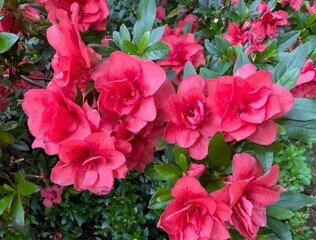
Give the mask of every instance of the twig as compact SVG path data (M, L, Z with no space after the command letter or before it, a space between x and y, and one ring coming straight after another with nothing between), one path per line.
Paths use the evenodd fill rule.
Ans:
M40 88L44 89L45 87L35 82L31 79L23 75L20 76L22 80L30 84L39 88Z

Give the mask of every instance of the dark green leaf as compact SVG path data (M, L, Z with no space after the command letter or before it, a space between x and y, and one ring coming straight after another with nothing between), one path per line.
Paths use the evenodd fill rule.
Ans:
M14 188L13 188L10 186L6 184L4 184L3 187L6 191L10 192L14 192Z
M133 35L133 43L139 45L141 37L142 37L145 32L150 31L151 31L155 20L156 14L156 5L154 0L142 0L139 5L138 9L136 13L136 18L137 20L134 26Z
M146 48L141 56L147 59L154 60L164 59L164 58L168 57L169 50L170 50L169 46L161 42L158 42Z
M102 55L102 57L106 58L110 56L111 54L117 50L117 49L111 47L105 46L98 44L89 44L89 46L93 48L96 52Z
M13 200L12 203L11 207L12 215L12 219L14 223L18 226L23 226L24 224L24 210L21 199L19 195L16 195Z
M233 61L221 60L219 61L218 62L218 73L221 75L225 74L229 68L233 65Z
M0 215L2 215L5 210L9 207L10 207L12 200L15 195L16 194L13 193L9 194L4 197L0 200Z
M4 131L10 131L16 129L19 125L19 123L15 121L9 121L7 122L6 122L2 124L1 125L1 130Z
M270 217L269 219L268 217L268 228L269 228L274 232L283 240L292 240L292 236L287 226L282 222L276 219Z
M22 181L24 182L20 182L17 186L17 193L22 196L28 196L32 194L36 191L36 185L32 183L27 181Z
M246 64L250 63L250 62L248 58L245 54L246 53L242 52L238 55L236 62L236 63L233 70L234 73L241 67Z
M0 11L2 9L4 2L4 0L0 0Z
M294 104L291 110L285 117L293 120L304 121L315 120L316 118L316 100L312 99L304 98L295 98L294 100Z
M296 211L310 204L315 204L315 200L314 200L310 197L303 194L297 193L295 193L285 192L281 194L281 196L280 200L276 203L270 206L270 208L276 208L274 207L281 208L286 208L292 211Z
M199 74L205 79L215 79L220 76L217 72L211 70L204 67L205 68L200 68Z
M29 150L29 146L24 142L20 140L17 140L12 146L15 150L20 151L27 151Z
M77 93L75 101L75 103L81 107L82 107L83 103L83 96L81 91L79 87L76 85L76 89Z
M274 218L279 220L288 219L292 218L294 215L295 214L291 211L285 208L267 208L267 215Z
M25 174L24 170L21 170L19 171L15 174L14 179L15 185L19 185L18 184L25 181Z
M165 209L165 208L169 203L172 199L171 192L171 188L164 188L162 189L158 189L155 193L150 200L149 205L148 207L151 209Z
M213 170L220 172L224 171L227 167L231 159L231 150L230 148L225 141L222 133L221 132L217 132L213 137L210 142L208 148L208 158L210 163Z
M316 18L316 13L313 13L308 19L306 22L306 27L308 27L312 25L314 22L315 24Z
M15 141L15 139L10 133L6 132L0 132L0 142L4 143L5 144L13 144Z
M287 136L295 138L316 138L316 120L306 121L299 121L283 118L285 119L279 120L278 119L278 123L282 125L285 128Z
M207 184L206 188L205 188L208 193L210 193L220 189L224 187L225 185L222 181L216 180L212 181L211 181Z
M188 61L185 66L184 70L183 75L184 78L188 77L190 75L197 75L197 73L194 67L190 61Z
M154 168L157 173L161 176L165 178L171 179L172 178L175 176L179 177L182 176L182 170L178 167L174 165L170 164L164 164L162 165L155 165Z
M10 33L4 32L0 32L0 53L1 53L5 52L10 49L19 38L17 35Z

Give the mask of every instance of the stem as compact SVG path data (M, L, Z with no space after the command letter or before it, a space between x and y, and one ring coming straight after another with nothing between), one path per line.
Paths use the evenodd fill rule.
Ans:
M40 88L44 89L45 87L35 82L31 79L23 75L21 75L21 79L30 84L39 88Z

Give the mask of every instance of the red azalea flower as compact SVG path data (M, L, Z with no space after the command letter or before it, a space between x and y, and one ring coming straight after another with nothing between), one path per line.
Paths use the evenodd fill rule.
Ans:
M240 24L234 23L229 23L228 28L228 32L222 34L222 37L230 42L233 46L237 46L239 44L243 45L243 47L248 40L249 36L250 33L247 30L247 29L251 23L252 22L246 21L241 28L240 30L239 25Z
M256 39L253 35L249 35L251 36L249 39L251 43L250 45L245 52L246 55L248 55L255 51L259 51L257 52L261 53L265 50L268 45L269 44L262 44L262 40Z
M230 206L233 212L232 215L232 223L234 227L240 234L249 239L255 239L260 226L266 226L267 222L266 215L266 207L278 201L280 197L280 192L284 191L284 188L276 186L279 174L279 169L278 165L274 165L266 174L258 161L250 155L242 153L243 154L237 154L233 157L232 176L228 178L227 186L211 194L211 195Z
M258 20L254 21L251 30L258 38L259 39L264 39L267 35L269 38L273 38L277 37L278 33L278 26L283 26L288 25L288 14L284 11L280 10L273 13L269 10L267 3L263 2L261 2L258 7L256 11L261 12L261 16Z
M301 5L303 1L304 0L281 0L281 4L283 8L288 2L292 8L296 11L298 11L299 10Z
M295 86L291 91L294 97L303 98L301 97L311 98L316 97L316 66L314 66L312 60L308 59L305 63L302 69L299 77L297 82L296 82Z
M81 32L85 32L90 28L94 30L106 30L106 18L109 14L109 10L106 4L106 0L62 0L64 1L56 0L46 0L45 7L48 13L56 13L60 9L66 10L69 19L72 19L73 23L78 22L78 28ZM77 16L79 17L77 20Z
M165 72L158 66L151 61L133 57L118 51L112 54L108 60L103 62L96 67L93 73L93 78L95 82L96 89L100 92L100 96L98 100L98 106L100 111L108 118L112 118L114 121L119 120L130 132L137 133L148 123L146 122L154 121L157 115L157 109L154 98L155 94L165 81L166 77Z
M62 186L66 186L74 184L74 188L80 191L87 190L100 195L106 194L113 188L114 178L124 178L128 170L125 164L126 160L124 154L129 152L132 149L128 143L124 143L124 152L119 151L117 146L121 145L121 142L117 142L115 138L111 137L106 133L95 133L90 135L83 140L72 140L66 141L60 144L60 148L58 154L60 159L56 165L52 170L51 177L51 181Z
M197 28L197 26L195 23L197 20L196 16L192 14L188 14L184 19L179 21L177 27L173 29L172 29L166 24L165 23L164 35L163 33L163 38L169 36L174 35L179 36L183 35L183 31L182 33L183 27L184 27L189 23L187 22L191 22L191 29L190 33L194 33Z
M311 6L307 7L306 8L310 15L312 15L315 11L316 13L316 1L310 1L309 4Z
M43 205L47 208L51 208L54 203L59 204L63 201L62 200L61 196L63 192L63 187L60 187L56 185L51 186L53 187L48 187L40 191L41 196L45 198L43 202Z
M189 176L193 177L197 177L205 173L206 172L206 168L204 164L192 164L192 165L189 169L186 174Z
M203 53L203 47L195 42L194 35L190 33L180 36L172 35L165 37L163 37L161 41L166 44L170 47L169 56L167 59L157 61L157 64L166 70L171 70L175 71L175 78L174 80L178 85L181 81L180 72L184 70L185 65L189 60L195 68L202 64L206 63Z
M50 155L57 154L59 148L59 144L66 140L75 139L83 139L91 134L91 124L87 118L85 111L76 104L64 96L60 89L51 87L46 88L48 89L32 89L25 93L23 102L22 103L22 107L28 118L28 126L31 133L35 138L35 139L32 145L33 148L40 147L45 149L46 153ZM93 122L98 120L93 118ZM94 123L93 125L98 125L98 123Z
M92 67L98 64L101 58L99 54L95 53L93 49L86 46L82 40L79 32L70 21L65 10L58 10L55 16L52 12L48 17L53 24L54 25L47 30L47 37L48 41L56 51L56 53L52 61L52 66L55 73L52 81L50 84L58 86L68 98L74 101L77 95L77 91L76 87L77 85L85 96L85 94L87 84L91 79L91 71Z
M185 176L177 181L170 194L175 198L167 207L159 219L158 226L168 233L170 240L196 240L200 239L209 240L224 240L229 239L230 235L224 223L225 221L230 221L231 213L231 209L225 204L212 198L201 185L198 180L193 177Z
M264 145L268 145L275 141L277 130L277 126L272 120L286 114L293 106L294 99L291 93L286 89L276 84L272 84L272 74L267 71L256 71L256 67L251 64L246 64L239 69L233 76L229 76L219 77L216 81L212 80L208 80L208 91L209 97L215 99L214 110L221 118L220 123L222 131L226 134L226 140L234 139L238 141L246 138L253 142Z
M160 20L165 18L166 16L166 12L164 7L160 6L161 7L157 7L156 10L156 18Z
M180 83L177 94L171 95L165 105L165 112L170 120L167 125L164 132L164 139L168 142L174 144L178 144L180 147L187 148L190 155L197 160L201 160L207 155L208 145L208 138L214 135L219 129L219 127L216 115L214 116L211 104L211 99L206 97L206 88L207 90L206 82L202 77L195 75L191 75Z

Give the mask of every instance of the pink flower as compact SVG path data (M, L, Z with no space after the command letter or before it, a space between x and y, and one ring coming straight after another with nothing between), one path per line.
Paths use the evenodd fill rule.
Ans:
M251 37L250 40L251 44L250 45L245 52L246 55L252 54L251 53L256 51L260 53L261 53L265 50L268 45L269 44L262 44L262 40L259 40L253 37Z
M78 24L78 29L82 32L86 31L90 28L94 30L106 30L106 18L109 14L109 10L106 4L106 0L62 0L64 1L56 0L47 0L45 6L48 13L56 13L60 8L66 11L68 16L74 23L77 22Z
M39 12L30 7L32 5L26 4L21 12L22 16L26 19L33 23L37 23L41 21L41 16Z
M173 29L171 29L166 23L165 25L165 29L164 31L163 38L172 35L179 36L183 35L183 33L182 31L185 26L190 22L191 22L191 29L190 33L194 33L197 28L197 26L195 23L197 20L196 16L192 14L188 14L184 19L179 21L177 27Z
M28 126L31 133L35 138L35 139L32 145L33 148L40 147L45 149L46 153L50 155L57 154L59 148L59 144L66 140L75 139L83 139L91 134L91 129L89 121L86 116L85 111L76 104L65 97L58 88L49 87L46 89L32 89L25 93L23 102L22 103L22 107L28 118Z
M166 12L164 7L160 6L161 7L157 7L156 10L156 18L160 20L165 18L166 16Z
M247 30L247 29L251 23L252 22L246 21L248 22L245 22L241 28L240 30L239 25L240 24L234 23L229 23L228 28L228 33L223 33L222 36L225 39L230 42L233 46L238 46L236 45L240 44L244 46L246 42L247 42L249 37L249 33Z
M20 29L18 23L15 18L13 14L9 11L2 10L0 13L1 17L2 15L6 16L0 20L0 32L10 32L15 34L19 33Z
M132 148L131 152L126 155L126 166L130 169L134 169L139 172L143 172L148 164L152 162L154 153L156 149L157 142L162 135L164 122L161 118L157 118L154 122L148 122L147 124L139 133L135 134L129 131L121 124L118 128L113 134L116 138L127 141L131 144Z
M304 0L281 0L281 4L283 8L286 4L287 3L289 3L292 8L296 11L298 11L299 10L301 5L303 1Z
M295 86L291 91L294 97L302 98L303 97L309 98L316 97L316 66L313 65L313 61L309 59L305 62L305 63L302 69L297 82L296 82Z
M258 38L259 39L264 39L267 35L269 38L273 38L277 37L279 30L278 31L278 26L283 26L288 25L288 14L284 11L280 10L273 13L269 10L267 3L263 2L261 2L258 7L256 11L261 12L261 16L258 20L254 21L251 30Z
M94 133L82 140L71 140L61 143L58 154L60 159L56 165L52 170L51 177L51 181L62 186L66 186L74 184L74 188L80 191L87 190L100 195L106 194L113 188L114 178L124 178L128 170L125 164L126 160L124 154L129 152L131 150L130 145L125 142L119 141L105 133ZM123 143L124 148L124 152L118 150Z
M205 173L206 172L206 168L204 164L192 164L192 165L187 172L187 175L191 177L196 177L201 175Z
M207 91L206 81L200 76L191 75L180 83L177 94L171 95L165 105L165 112L170 120L167 125L164 132L164 138L168 143L177 144L181 147L187 148L190 155L197 160L201 160L207 155L208 143L208 138L214 135L219 129L216 117L212 112L211 98L206 97L206 89Z
M225 222L230 220L231 214L231 209L225 204L212 198L200 184L198 180L192 177L184 176L176 182L176 184L170 194L175 198L167 207L159 219L158 226L168 233L170 240L196 240L200 239L211 240L223 240L228 239L230 235L224 223Z
M240 234L249 239L255 239L260 226L266 226L267 222L266 215L266 207L278 201L280 197L280 194L284 189L280 187L276 186L279 174L279 169L278 165L274 165L266 174L258 161L249 154L241 153L243 154L236 154L233 158L232 175L228 179L227 185L223 188L211 194L214 197L230 206L233 212L232 215L232 222L234 227Z
M40 193L43 198L45 198L43 202L43 205L47 208L51 208L53 204L54 203L59 204L63 201L62 200L61 196L63 192L63 187L60 187L56 185L51 186L53 187L48 187L44 189L41 190Z
M93 76L95 83L96 89L100 92L100 96L98 100L98 104L99 110L103 113L106 118L110 118L116 121L121 121L124 126L130 131L137 134L148 122L154 121L157 115L157 110L154 98L155 94L165 81L166 77L165 72L158 66L151 61L145 60L130 56L124 53L118 51L111 54L109 59L103 62L96 67Z
M196 69L200 65L206 63L203 53L203 47L195 42L194 35L190 33L188 33L180 36L172 35L165 37L163 37L161 41L166 44L170 47L169 56L167 59L157 61L157 64L166 70L172 69L171 70L175 71L175 83L179 84L181 81L180 73L184 70L185 65L189 60Z
M310 15L312 15L315 11L316 13L316 1L310 1L309 4L311 6L307 7L306 8Z
M256 71L255 65L247 64L240 68L233 76L229 76L219 77L216 82L212 80L208 81L208 93L210 97L214 99L214 110L221 118L220 123L222 131L226 134L226 140L234 139L238 141L243 139L247 139L258 144L267 145L271 144L275 140L277 132L277 126L273 120L286 114L293 106L294 99L291 93L286 89L278 85L272 83L272 74L267 71Z
M77 93L76 85L82 92L84 96L87 84L91 79L91 71L92 67L98 64L101 58L99 54L95 53L93 49L86 46L82 40L79 32L71 22L70 22L66 12L62 10L58 10L55 16L52 12L49 16L49 19L54 25L47 30L47 37L48 41L56 51L56 53L52 61L52 66L55 72L54 77L51 84L56 85L62 90L66 97L74 101Z

